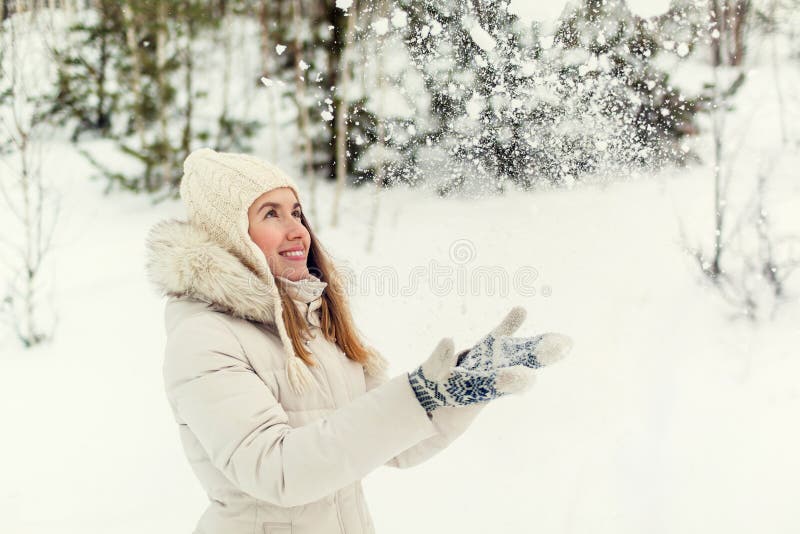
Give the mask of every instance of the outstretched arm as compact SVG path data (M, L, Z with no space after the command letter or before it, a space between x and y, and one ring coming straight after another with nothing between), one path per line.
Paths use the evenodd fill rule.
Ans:
M464 433L485 407L487 403L478 403L462 407L443 407L431 413L431 420L436 430L434 435L410 447L389 460L386 465L398 468L408 468L422 463L436 455L447 447ZM387 376L374 377L369 374L365 375L367 391L372 391L389 381Z
M272 393L251 367L235 335L220 318L208 313L186 318L169 337L163 371L167 394L176 415L195 435L213 463L235 486L256 498L281 506L296 506L315 501L361 478L419 442L437 434L437 427L417 400L405 373L376 387L347 405L310 424L295 428L289 426L287 415Z

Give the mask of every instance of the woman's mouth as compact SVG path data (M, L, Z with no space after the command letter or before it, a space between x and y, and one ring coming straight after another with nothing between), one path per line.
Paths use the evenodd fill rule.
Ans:
M287 259L296 261L305 259L306 254L304 250L296 250L294 251L289 251L278 253L283 257Z

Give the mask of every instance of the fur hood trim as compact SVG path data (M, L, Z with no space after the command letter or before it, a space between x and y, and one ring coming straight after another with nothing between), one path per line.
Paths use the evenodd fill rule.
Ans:
M273 280L264 281L244 265L242 261L218 244L202 229L183 221L171 220L158 223L151 229L147 241L147 273L150 280L163 295L179 297L190 297L210 304L216 309L242 319L268 324L276 324L275 300L280 297Z
M188 297L207 303L214 309L246 320L275 326L280 336L287 359L286 372L294 390L300 393L316 381L303 360L295 354L283 320L281 298L272 275L266 280L248 269L239 258L216 242L203 230L185 221L167 220L156 224L150 231L146 242L147 256L146 270L150 280L162 295L178 297ZM386 362L376 351L374 356L364 365L366 372L372 376L383 375L387 366Z

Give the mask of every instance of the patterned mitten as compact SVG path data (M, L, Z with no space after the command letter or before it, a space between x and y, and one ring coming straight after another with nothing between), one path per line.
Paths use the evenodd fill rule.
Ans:
M572 340L567 336L555 333L548 333L532 337L511 337L523 322L526 316L525 308L515 307L509 312L504 320L498 326L471 348L461 352L458 356L457 365L469 370L488 371L505 367L522 365L534 369L553 363L561 359L571 350Z
M523 391L533 382L533 371L524 365L511 365L502 369L482 370L471 370L456 366L456 358L452 339L444 338L438 345L426 362L409 374L409 382L419 402L429 414L440 406L462 406L482 402L486 402L507 394Z

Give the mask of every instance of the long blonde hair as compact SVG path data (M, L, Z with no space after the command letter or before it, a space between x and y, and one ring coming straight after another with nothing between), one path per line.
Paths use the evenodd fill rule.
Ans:
M365 366L376 351L363 342L354 324L341 277L332 260L313 232L304 214L301 211L301 221L309 233L311 240L307 263L309 272L328 284L322 295L322 302L320 310L320 327L325 338L338 346L347 357ZM304 345L304 341L310 338L308 324L291 299L280 280L276 278L276 283L281 297L283 312L282 316L296 355L308 365L315 365L312 355Z

